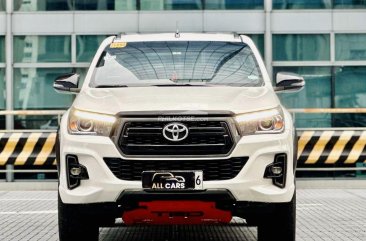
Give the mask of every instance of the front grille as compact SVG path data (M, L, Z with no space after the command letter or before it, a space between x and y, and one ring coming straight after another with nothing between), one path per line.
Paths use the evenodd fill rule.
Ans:
M166 139L163 135L163 127L172 122L158 121L131 121L124 124L118 143L118 145L122 152L127 155L212 155L220 155L229 153L233 146L233 142L228 125L225 121L189 121L179 122L187 126L189 134L186 139L178 142L174 142Z
M104 158L105 163L116 177L123 180L134 181L140 181L142 172L152 170L156 171L161 170L203 170L203 180L207 181L222 180L228 180L237 176L247 162L248 157L235 157L230 159L218 160L127 160L119 158Z

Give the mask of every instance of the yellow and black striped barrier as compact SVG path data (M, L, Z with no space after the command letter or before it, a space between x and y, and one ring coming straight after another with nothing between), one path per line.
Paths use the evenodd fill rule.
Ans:
M55 146L56 132L0 132L0 166L4 166L8 164L16 166L51 166L56 165L55 156Z
M366 130L307 130L303 131L298 131L298 167L343 167L356 166L356 163L366 163ZM38 166L43 167L56 165L55 156L55 144L56 132L0 132L0 167L9 164L16 166Z
M345 167L356 166L357 163L366 163L366 130L307 130L305 131L298 131L298 167L327 167L331 166L340 167Z

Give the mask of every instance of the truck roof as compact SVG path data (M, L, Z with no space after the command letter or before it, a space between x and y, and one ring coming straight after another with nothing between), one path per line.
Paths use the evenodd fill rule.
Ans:
M112 42L129 42L152 41L219 41L238 42L242 42L242 41L238 34L234 33L178 33L179 37L175 35L178 35L174 32L169 33L162 33L140 34L121 34L116 37Z

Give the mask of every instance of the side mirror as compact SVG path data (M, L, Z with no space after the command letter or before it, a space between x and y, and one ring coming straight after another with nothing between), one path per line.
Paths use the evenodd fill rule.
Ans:
M70 74L66 74L58 77L54 82L53 87L57 92L62 93L79 93L80 91L79 87L78 89L79 76L78 74L72 73Z
M283 72L278 72L276 76L276 84L275 88L274 88L276 92L296 92L302 90L305 85L305 82L303 77L299 75L293 73Z

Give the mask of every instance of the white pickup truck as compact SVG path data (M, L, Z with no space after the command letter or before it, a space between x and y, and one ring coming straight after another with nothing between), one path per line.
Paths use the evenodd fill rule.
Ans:
M165 33L161 34L137 34L113 36L104 40L95 55L82 86L78 88L79 76L74 73L61 76L55 80L54 87L57 91L77 94L75 101L63 117L57 135L57 159L59 174L59 232L61 241L80 240L98 240L99 227L113 224L116 218L122 218L126 225L153 224L176 225L218 223L229 223L233 216L245 218L248 224L258 226L258 237L260 241L270 240L295 241L296 194L295 190L296 148L296 134L291 116L281 104L275 92L299 91L305 85L302 77L289 73L278 73L274 88L259 53L251 39L243 35L234 34L194 33Z

